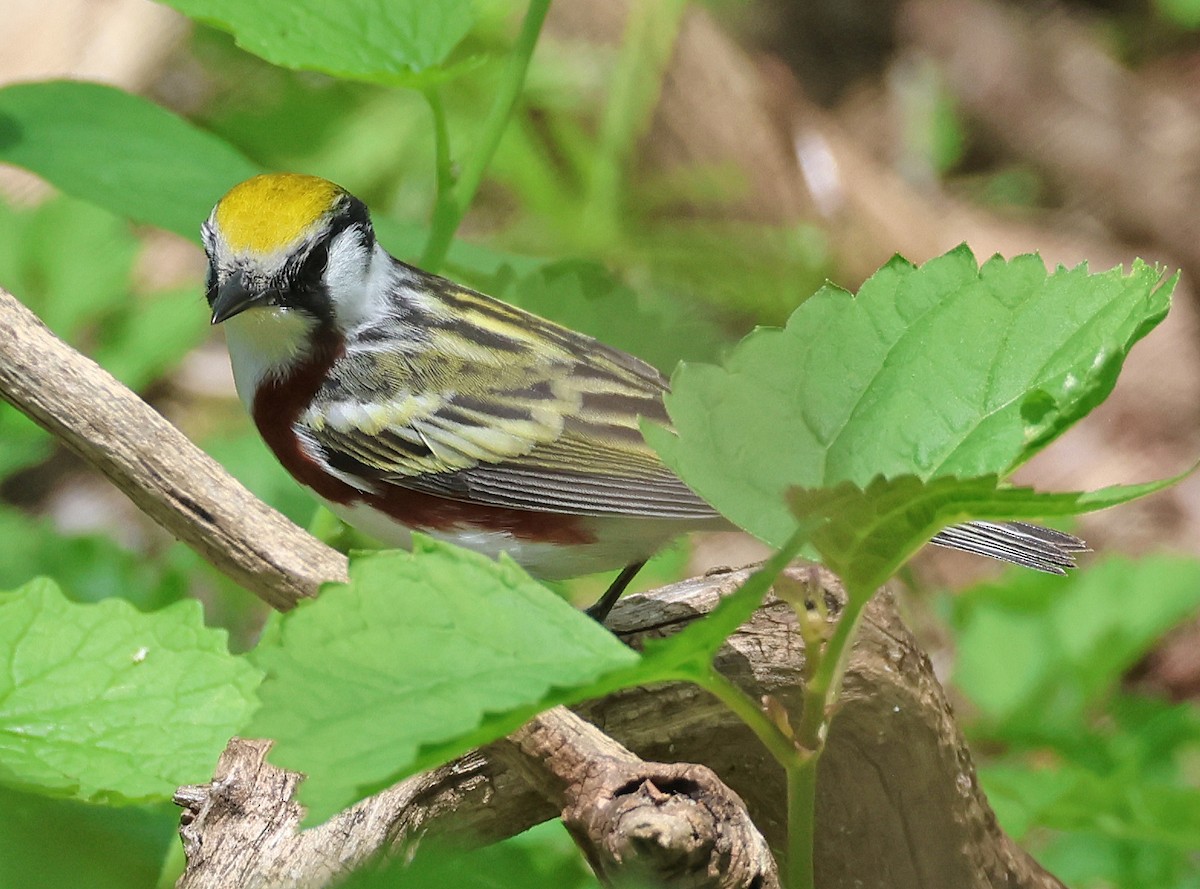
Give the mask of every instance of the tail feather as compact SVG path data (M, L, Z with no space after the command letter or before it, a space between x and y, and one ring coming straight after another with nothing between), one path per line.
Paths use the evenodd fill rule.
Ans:
M989 557L1047 573L1063 575L1067 569L1076 567L1075 554L1091 551L1084 541L1067 533L1022 522L996 522L974 521L945 529L930 541L937 545Z

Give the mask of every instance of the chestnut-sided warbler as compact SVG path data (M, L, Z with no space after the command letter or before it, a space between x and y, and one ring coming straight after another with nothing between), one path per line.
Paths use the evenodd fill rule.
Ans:
M207 294L213 324L223 322L237 390L265 441L287 470L348 524L388 545L407 546L414 530L493 556L506 552L535 576L553 579L618 568L625 569L593 612L602 617L644 560L686 530L728 528L729 524L662 463L640 434L639 417L670 425L662 400L669 384L656 369L622 351L395 259L377 243L365 205L334 183L303 174L268 174L241 182L220 200L201 229L209 263ZM933 542L1060 574L1085 546L1071 535L1023 524L973 522L945 530Z

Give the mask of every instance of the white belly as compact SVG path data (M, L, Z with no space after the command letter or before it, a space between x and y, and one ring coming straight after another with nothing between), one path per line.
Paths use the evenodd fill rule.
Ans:
M435 539L455 544L493 558L505 553L536 578L556 580L620 568L648 558L676 537L690 529L687 522L657 519L595 518L587 520L596 538L594 542L573 545L523 540L507 532L470 529L422 532ZM352 527L388 546L411 549L411 531L384 514L359 502L347 505L325 501L325 505L336 515Z

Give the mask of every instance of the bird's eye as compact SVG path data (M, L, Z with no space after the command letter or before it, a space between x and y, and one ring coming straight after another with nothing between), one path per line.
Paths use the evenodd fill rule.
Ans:
M322 241L314 246L303 261L296 274L295 281L299 286L316 286L320 284L327 268L329 256L329 246L328 241Z
M211 307L217 295L217 271L215 265L210 263L208 269L206 278L205 291L206 299Z

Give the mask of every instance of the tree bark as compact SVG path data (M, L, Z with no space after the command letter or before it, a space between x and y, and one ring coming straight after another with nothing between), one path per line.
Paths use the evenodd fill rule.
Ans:
M818 771L816 874L821 889L926 889L937 885L966 889L1061 889L1062 885L1001 831L977 782L971 758L928 661L898 617L892 598L885 590L868 605L851 655L839 706ZM272 767L263 775L261 742L237 742L225 755L249 764L221 766L212 785L185 789L179 800L191 810L184 837L190 848L223 850L222 862L191 859L181 889L238 885L307 889L327 884L336 863L353 868L382 851L408 857L424 837L435 836L470 845L496 841L563 813L563 799L588 800L586 773L564 791L560 785L579 770L550 762L567 737L582 730L574 723L566 729L551 724L550 739L533 740L545 726L529 725L511 738L370 798L321 826L297 833L300 813L290 800L297 776L285 779ZM692 685L676 683L627 690L578 707L576 712L607 734L592 753L626 748L644 760L702 764L739 796L768 846L777 851L784 845L786 800L781 770L747 729L715 699ZM720 670L754 696L771 695L796 716L804 651L791 607L772 598L730 638L716 660ZM704 614L750 574L746 569L686 581L619 602L609 625L631 645L672 634ZM828 602L836 607L844 598L835 579L823 570L818 574ZM652 767L637 774L671 780L696 773ZM232 774L254 779L249 787L234 792ZM533 755L528 763L514 767L514 750ZM792 568L795 581L810 582L809 569ZM753 861L753 841L739 847ZM580 752L573 746L564 757L569 761ZM677 830L687 816L661 831Z

